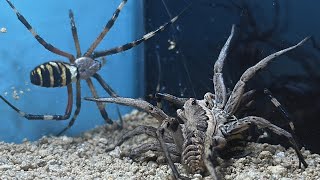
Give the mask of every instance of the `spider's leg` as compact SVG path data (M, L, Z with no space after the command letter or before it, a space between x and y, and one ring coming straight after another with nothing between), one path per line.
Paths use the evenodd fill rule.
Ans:
M222 72L224 63L228 53L229 53L230 49L230 45L233 38L234 37L235 25L233 25L232 28L231 32L225 44L220 52L219 56L217 60L214 65L214 71L213 80L215 95L215 99L217 107L222 109L225 105L227 97L226 94L226 89L223 78L223 74Z
M112 97L118 97L118 96L115 92L103 79L98 73L95 73L93 76L99 83L108 94Z
M96 102L97 105L101 115L105 121L105 122L109 124L113 124L114 122L109 118L107 113L105 109L105 106L103 102ZM86 81L94 98L99 98L97 93L90 78L89 78L87 79L86 80Z
M127 106L131 106L144 111L150 114L154 117L160 122L162 122L166 119L170 117L164 113L161 109L143 100L139 99L126 98L122 97L108 98L93 98L85 97L84 99L86 100L100 102L114 103Z
M120 110L118 106L116 106L117 112L119 119L119 123L118 123L120 131L122 128L123 130L123 120Z
M308 37L301 41L297 44L288 48L281 50L270 55L266 57L260 61L255 65L249 68L244 72L235 86L228 100L224 109L228 114L234 114L237 109L239 104L241 100L241 98L244 92L246 83L260 70L267 66L271 60L272 60L281 55L285 54L285 53L294 49L300 46L304 43L310 38Z
M155 128L151 126L147 126L141 125L123 134L122 136L116 144L112 147L106 149L105 151L107 152L111 151L115 149L115 147L119 146L125 142L127 140L133 137L138 135L145 134L152 137L156 137L156 128Z
M156 141L156 142L145 143L139 146L134 148L128 152L128 155L124 155L136 160L137 157L141 157L142 155L143 154L149 151L162 152L163 150L160 145L159 142ZM166 143L166 147L167 147L171 157L174 162L180 162L181 158L180 157L181 154L178 152L176 147L175 144L170 143Z
M103 30L92 44L84 55L84 56L89 57L103 39L105 36L107 34L114 24L120 12L124 6L126 4L127 0L123 0L119 5L113 14L112 18L108 21ZM93 59L95 59L94 57Z
M81 108L81 87L80 80L77 80L76 85L76 108L73 116L69 122L67 127L66 127L56 135L59 136L61 135L69 129L71 128L71 127L74 123L77 117L80 112Z
M292 119L289 114L285 109L280 103L272 94L268 89L264 89L264 93L268 96L270 100L277 109L282 115L289 124L292 135L294 133L295 129Z
M240 104L246 105L247 104L251 102L254 95L255 95L256 91L257 90L252 89L254 90L250 90L244 93L242 96Z
M101 57L105 56L119 53L130 49L151 38L157 34L158 33L164 30L177 20L179 16L183 14L190 6L189 6L182 10L178 15L173 18L168 22L164 24L157 29L153 31L146 34L141 38L128 43L121 46L116 47L102 51L96 51L92 54L91 58L95 59Z
M171 131L175 144L177 144L177 148L182 147L183 141L181 126L179 125L179 121L175 118L173 118L164 113L161 109L143 100L139 99L125 98L121 97L111 98L93 98L85 97L84 99L86 100L100 102L114 103L123 105L128 106L134 107L138 109L142 110L150 114L155 118L162 124L165 120L169 126L167 128Z
M255 94L256 90L250 90L246 92L245 92L242 96L239 108L235 111L235 113L237 117L242 116L243 118L243 114L248 113L245 111L250 110L250 109L255 102L253 99L253 97Z
M301 163L303 164L306 169L308 166L308 164L306 163L304 158L300 151L296 142L291 134L285 130L271 123L267 120L263 118L254 116L249 116L241 119L239 119L239 123L243 122L247 123L251 123L255 124L258 128L267 128L273 132L279 135L282 135L288 138L289 142L292 144L293 148L296 152L299 159L299 167L301 167Z
M179 107L182 107L184 104L189 98L181 98L165 93L156 93L155 97L160 101L162 100L162 99L171 103Z
M204 163L211 176L212 179L220 179L216 172L215 167L212 161L213 159L214 161L217 157L216 150L217 148L214 146L210 146L213 144L211 143L205 143L204 158ZM224 143L223 141L226 141L219 137L220 138L213 137L212 141L216 143L216 147L220 143L220 140L222 140L221 142Z
M9 101L2 96L0 94L0 98L8 105L23 117L29 120L65 120L69 118L71 114L73 102L73 98L72 85L70 84L68 85L67 86L68 96L68 100L66 110L64 115L38 115L26 113L22 111L9 102Z
M168 148L164 140L164 135L166 130L167 129L165 128L170 126L168 121L164 121L161 125L157 130L156 132L157 134L158 140L163 151L167 161L171 169L175 179L187 179L189 178L180 175L175 165L174 164L169 152Z
M39 43L45 48L51 52L61 56L63 56L67 58L72 62L75 59L73 55L63 51L55 47L47 42L41 37L40 37L28 22L24 17L25 16L21 15L11 2L8 0L6 0L7 2L14 11L16 13L17 17L20 21L32 34Z
M81 52L79 40L77 32L77 29L75 24L74 17L72 10L70 8L69 13L69 15L71 28L72 34L74 41L76 49L77 55L76 57L78 58L81 57ZM69 63L73 63L75 62L71 62Z

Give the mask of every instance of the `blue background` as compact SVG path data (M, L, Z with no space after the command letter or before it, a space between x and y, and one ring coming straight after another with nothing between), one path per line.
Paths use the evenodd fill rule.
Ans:
M6 33L0 33L0 93L6 97L12 103L25 112L36 114L61 114L65 112L67 96L66 88L45 88L32 85L29 79L29 73L34 67L47 61L56 60L69 61L65 58L58 56L43 48L17 18L10 6L3 0L0 4L0 27L8 28ZM59 0L49 1L35 0L31 1L11 1L18 10L29 22L40 36L53 45L69 53L76 54L69 21L68 10L73 9L82 53L84 53L101 31L121 1L86 0L68 1ZM106 57L107 63L99 72L105 80L119 95L127 97L140 97L143 93L144 82L143 75L144 64L143 59L143 47L141 45L126 52ZM24 138L31 140L37 139L44 135L56 134L66 126L69 121L30 121L21 117L3 102L0 102L1 123L0 128L0 141L19 142ZM143 7L142 0L134 0L127 3L121 12L116 23L96 50L102 50L123 44L139 38L144 34L143 27ZM104 123L95 103L83 101L81 111L76 121L71 129L67 131L66 135L76 135L83 131ZM107 112L112 119L118 119L114 105L107 105ZM86 84L82 81L82 97L92 96ZM94 79L93 80L100 96L108 96ZM15 89L18 93L20 98L16 101L11 95ZM121 113L127 113L132 109L120 107ZM18 91L24 91L23 95Z

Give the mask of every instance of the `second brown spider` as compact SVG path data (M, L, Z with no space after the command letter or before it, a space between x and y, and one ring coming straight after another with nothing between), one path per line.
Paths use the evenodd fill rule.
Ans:
M217 61L215 62L213 80L215 93L206 93L203 100L199 100L192 98L180 98L166 94L160 94L164 99L181 106L177 111L177 117L173 117L169 116L160 109L143 100L119 97L109 98L84 98L87 100L99 102L109 102L136 107L149 113L157 119L162 124L157 128L146 126L140 126L124 135L116 145L117 147L127 139L139 134L146 134L157 139L157 142L143 144L132 150L128 155L132 157L140 156L149 150L163 152L176 180L186 178L179 174L173 162L179 162L185 165L190 173L202 173L209 172L213 179L219 179L215 169L215 161L219 151L224 151L230 141L254 124L259 128L271 130L273 133L287 137L295 151L299 159L299 167L301 163L306 167L308 166L297 145L291 134L285 130L271 123L267 120L261 117L253 116L249 116L239 119L234 115L236 111L242 108L244 97L248 95L245 92L245 85L258 71L264 68L274 59L279 56L300 46L309 39L307 38L295 45L272 54L263 59L253 66L249 68L244 72L235 86L230 96L227 98L226 88L224 83L222 69L230 47L234 34L234 25L229 37L221 51ZM107 150L115 149L113 147Z

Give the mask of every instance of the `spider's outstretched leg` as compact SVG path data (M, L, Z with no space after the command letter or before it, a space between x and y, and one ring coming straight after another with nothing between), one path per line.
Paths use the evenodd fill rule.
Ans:
M213 82L214 86L215 98L216 104L218 108L223 108L226 102L226 97L227 99L226 92L226 88L224 83L222 70L223 68L224 62L227 56L227 54L229 51L231 42L234 36L235 26L233 24L231 32L225 44L220 52L219 56L217 60L214 65L214 69Z
M96 51L92 53L91 58L93 58L93 59L109 55L114 54L116 54L130 49L153 37L154 36L159 32L163 31L164 30L177 20L179 16L183 14L190 6L191 5L189 5L176 16L173 18L168 22L161 26L157 29L144 35L143 37L139 39L128 43L121 46L116 47L102 51ZM86 56L88 56L91 54L87 53L86 52Z
M70 8L69 13L69 15L71 28L72 34L74 41L76 49L77 55L76 57L78 58L81 57L81 52L79 40L77 32L77 29L75 24L74 17L72 10ZM69 63L73 63L75 62L71 62Z
M7 2L14 11L16 13L17 17L22 24L31 32L34 37L43 47L51 52L64 57L68 58L71 61L69 62L73 62L75 59L73 55L63 51L59 49L45 41L42 37L37 34L36 32L24 17L24 15L23 17L9 0L6 0Z
M169 102L179 107L182 107L184 104L189 98L181 98L165 93L156 93L155 98L157 98L159 101L164 100Z
M267 66L269 62L279 56L300 46L304 43L310 38L308 37L301 41L297 44L288 48L281 50L270 55L260 61L255 65L249 68L244 72L235 86L228 100L224 109L228 114L234 114L241 100L242 95L243 95L246 83L260 70Z
M95 73L93 76L99 83L108 94L112 97L118 97L118 96L115 92L103 79L98 73Z
M292 120L288 113L285 109L280 103L272 94L269 90L265 88L264 90L264 94L266 94L269 98L270 100L281 114L289 124L291 133L294 134L295 128Z
M100 102L114 103L122 105L134 107L144 111L151 114L154 117L161 123L164 120L168 118L169 118L169 116L165 114L162 110L143 100L139 99L126 98L122 97L110 98L93 98L85 97L84 99L86 100Z
M61 135L70 128L71 128L71 127L74 123L77 117L80 112L81 108L81 87L80 80L77 80L76 85L76 109L73 116L69 122L67 127L66 127L56 135L59 136Z
M73 99L72 85L70 84L68 85L67 86L68 96L68 100L66 110L64 115L41 115L29 114L22 111L9 102L9 101L2 96L0 94L0 98L13 109L23 117L29 120L65 120L69 118L71 114L72 109Z
M106 34L107 34L114 24L118 16L125 4L126 4L127 0L123 0L119 5L113 14L113 16L111 18L107 23L102 31L96 39L89 48L84 55L85 57L89 57L91 56L93 52L99 44L102 41ZM98 57L93 57L93 59L97 58ZM103 56L98 56L101 57Z
M266 128L279 135L282 135L288 138L289 142L292 144L293 148L296 152L299 159L299 167L301 167L301 163L303 164L306 169L308 166L295 141L291 134L285 130L271 123L267 120L263 118L254 116L247 116L249 117L244 117L246 118L239 119L239 123L247 123L247 124L251 123L255 124L258 128Z
M105 122L109 124L113 124L114 123L108 116L107 112L106 112L104 103L100 102L96 102L97 105L101 115L105 121ZM97 93L90 78L88 79L86 79L87 84L89 87L92 94L94 98L99 98Z

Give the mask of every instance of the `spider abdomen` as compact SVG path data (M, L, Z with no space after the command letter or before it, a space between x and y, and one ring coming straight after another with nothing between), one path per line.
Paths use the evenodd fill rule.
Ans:
M35 67L30 73L30 77L31 83L38 86L47 87L60 87L65 86L76 80L78 76L78 72L77 67L74 66L68 63L59 61L50 61Z
M185 143L183 145L182 160L183 164L187 165L187 166L192 173L202 173L205 171L205 167L203 161L204 147L203 145L204 135L205 134L199 135L203 137L195 137L194 135L190 135L194 133L189 132L187 136L188 137L193 136L190 138L186 139Z

